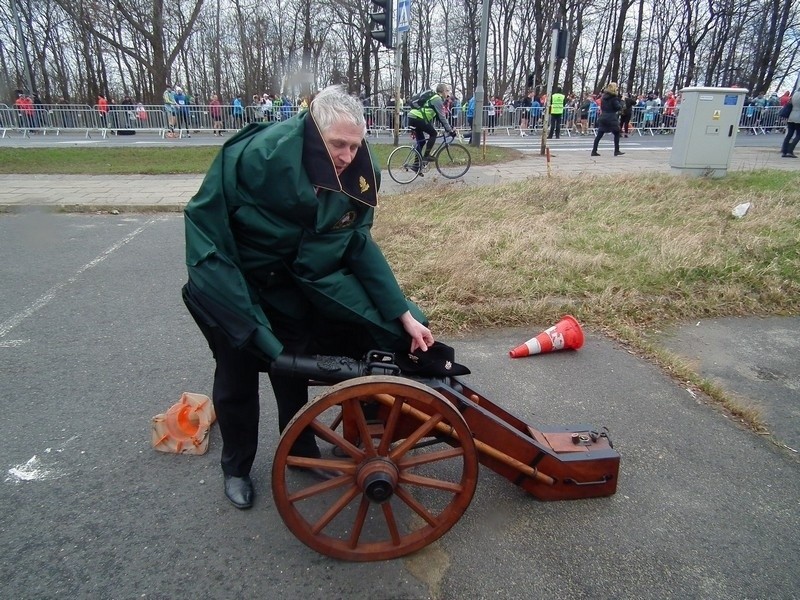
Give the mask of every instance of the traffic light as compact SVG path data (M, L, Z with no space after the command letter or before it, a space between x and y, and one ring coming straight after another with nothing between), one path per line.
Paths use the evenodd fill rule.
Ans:
M393 27L394 19L393 0L371 0L374 5L382 11L370 13L370 28L369 35L387 48L394 49L393 40ZM376 31L375 27L380 27Z
M556 54L557 58L562 59L566 58L568 53L570 41L570 32L565 29L559 29L557 39L557 49Z

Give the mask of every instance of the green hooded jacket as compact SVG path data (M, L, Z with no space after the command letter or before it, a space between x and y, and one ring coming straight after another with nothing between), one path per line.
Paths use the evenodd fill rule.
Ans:
M320 133L309 111L280 123L250 125L226 142L216 157L201 186L185 208L186 256L189 280L183 291L185 303L208 339L208 328L221 328L235 348L246 348L265 358L274 360L284 348L274 334L264 310L302 320L311 313L339 322L367 328L385 351L407 350L411 342L397 318L409 309L420 322L427 322L420 310L405 298L390 267L370 233L381 175L364 141L352 163L339 177Z

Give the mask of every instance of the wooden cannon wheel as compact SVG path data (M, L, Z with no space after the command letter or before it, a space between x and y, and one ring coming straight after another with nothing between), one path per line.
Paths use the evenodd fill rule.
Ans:
M343 560L370 561L396 558L414 552L439 538L455 524L469 505L477 484L478 456L469 428L458 410L441 394L416 381L388 376L366 376L337 384L304 407L286 427L277 448L272 471L272 488L276 506L286 525L299 540L320 553ZM298 436L308 426L321 441L322 458L303 458L291 456L289 451ZM327 472L331 479L319 478L320 471Z

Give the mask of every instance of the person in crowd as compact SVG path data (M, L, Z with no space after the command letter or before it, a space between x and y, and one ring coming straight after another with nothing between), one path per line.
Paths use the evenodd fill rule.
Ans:
M292 103L288 95L284 94L282 98L281 113L281 120L288 120L292 115Z
M273 101L269 94L264 93L260 99L259 102L260 117L262 122L271 122L273 119Z
M448 121L444 111L444 100L449 96L451 88L448 84L441 83L436 86L434 94L426 101L424 106L418 109L412 108L409 112L408 127L414 131L417 149L423 156L423 160L428 161L434 160L431 154L436 141L437 133L435 125L436 120L440 123L448 134L454 137L455 133Z
M281 432L308 400L308 379L270 372L269 363L282 354L349 356L361 360L369 350L378 349L426 360L440 348L419 308L406 299L387 261L370 234L380 181L380 167L373 161L365 140L366 126L361 103L338 85L322 89L312 100L309 110L268 128L251 124L225 143L196 194L185 208L187 283L182 290L185 302L211 347L216 363L212 396L222 439L221 463L226 498L239 510L252 507L254 491L250 473L257 451L259 419L259 371L267 371L278 406L278 425ZM322 454L311 429L301 432L289 455L316 458ZM331 473L313 471L319 477L330 477Z
M578 104L578 102L574 93L571 93L567 95L565 102L564 119L564 127L571 132L576 131L576 119Z
M177 104L175 98L175 91L171 83L168 83L162 97L164 106L165 113L167 120L167 124L170 137L174 136L175 127L177 123L177 115L176 117Z
M529 120L532 103L533 91L527 93L521 101L518 108L519 114L519 124L520 136L524 137L528 135Z
M180 135L185 128L187 137L191 138L190 126L189 122L190 118L189 105L189 99L180 86L176 86L174 90L174 98L176 105L176 109L177 124Z
M30 130L35 127L34 114L34 104L31 96L20 91L14 105L18 108L18 115L21 128Z
M589 93L585 93L579 104L577 109L578 115L578 129L581 136L587 136L589 129L589 112L593 101Z
M626 139L629 135L631 119L633 115L633 111L636 104L636 100L631 93L626 93L623 98L623 107L620 116L620 125L622 134Z
M614 138L614 155L619 156L625 154L619 150L620 132L620 123L619 112L623 109L623 104L619 96L617 82L610 82L604 91L601 98L600 115L597 120L597 133L594 139L593 148L590 156L599 156L598 147L600 140L605 133L611 133Z
M543 111L541 100L541 96L537 96L534 92L531 102L531 114L530 127L534 129L538 126L542 117Z
M663 105L663 126L666 128L674 128L676 124L676 120L675 116L677 101L675 94L671 91L669 91Z
M486 126L488 134L494 134L495 130L496 118L496 105L493 99L489 99L484 108L486 117Z
M97 104L97 109L99 117L100 124L100 128L105 129L109 127L108 121L109 105L107 99L105 95L101 93L98 95Z
M217 94L212 94L209 106L209 112L212 123L212 132L214 136L223 136L223 119L221 103Z
M560 136L565 103L565 96L561 91L560 86L555 86L549 104L549 110L550 118L549 129L547 137L549 139L555 138L559 140Z
M120 117L120 122L124 124L122 127L127 128L135 128L137 124L137 118L134 110L135 106L135 102L130 95L126 93L123 97L119 105Z
M794 151L800 139L800 87L793 92L790 100L792 108L787 120L786 127L786 135L783 141L782 148L782 158L798 158Z
M474 120L475 108L475 98L474 93L467 103L465 114L467 119L467 125L469 132L465 137L469 140L472 136L472 133Z
M136 115L137 122L139 127L146 127L148 120L148 113L142 101L141 100L137 102L134 110Z
M232 102L231 117L232 115L233 125L234 129L240 129L244 124L244 107L241 98L241 94L236 94Z

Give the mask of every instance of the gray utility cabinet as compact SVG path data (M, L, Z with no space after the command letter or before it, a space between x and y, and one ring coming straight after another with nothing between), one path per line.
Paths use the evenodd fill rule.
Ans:
M717 177L725 176L730 165L747 89L738 88L688 87L680 90L680 97L676 128L670 160L670 167L694 175L709 175Z

